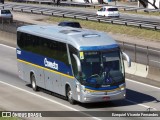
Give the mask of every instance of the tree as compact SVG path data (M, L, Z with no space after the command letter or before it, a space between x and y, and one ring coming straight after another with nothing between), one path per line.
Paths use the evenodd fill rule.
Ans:
M158 8L156 5L156 0L153 0L153 2L151 2L147 0L139 0L139 1L143 6L144 7L146 8L148 3L154 7L155 9L159 9Z

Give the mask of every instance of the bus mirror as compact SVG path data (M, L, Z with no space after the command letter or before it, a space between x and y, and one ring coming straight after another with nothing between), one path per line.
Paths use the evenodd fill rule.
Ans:
M76 56L78 55L72 54L75 59L77 64L78 72L81 72L81 64L79 58Z
M122 52L124 59L127 60L128 66L129 67L131 67L131 59L130 58L126 53Z

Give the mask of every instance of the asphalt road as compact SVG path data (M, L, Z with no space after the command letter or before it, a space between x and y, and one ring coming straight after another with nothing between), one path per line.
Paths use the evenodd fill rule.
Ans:
M97 15L96 14L97 9L92 9L81 7L75 7L59 6L60 7L49 5L33 4L19 3L13 2L9 2L3 5L0 5L0 7L5 6L5 9L9 8L7 9L9 9L14 6L15 7L17 5L25 5L29 7L26 7L25 11L30 11L31 8L36 7L42 7L41 10L45 9L45 12L49 12L50 11L46 9L56 9L56 11L62 11L76 13L78 12L81 13L93 15ZM122 13L120 11L120 18L128 19L139 20L147 21L158 22L160 21L160 17L158 16L142 15L138 14ZM18 8L19 10L19 7Z
M116 101L112 102L100 103L85 104L77 103L76 105L72 105L68 103L65 99L56 95L50 94L50 92L41 89L39 92L35 92L31 89L30 85L19 79L18 76L16 58L16 52L15 48L10 47L0 44L0 99L0 108L10 111L147 111L148 108L151 108L151 111L160 111L160 88L155 87L144 84L130 80L126 79L127 89L127 96L125 100ZM99 117L85 117L84 119L94 119L98 120L103 119L111 119L116 120L117 118ZM140 120L150 120L148 119L156 120L160 119L160 118L148 118L136 117L136 119ZM72 117L65 117L66 120L67 119L83 119L82 118L78 117L79 118ZM131 118L124 117L126 118L118 118L119 119L127 120L130 119L135 119L134 117L129 117ZM65 119L64 118L58 117L54 119ZM87 115L83 112L79 112L78 114L83 114ZM54 118L44 118L45 120L48 119L52 119ZM33 118L28 118L31 119Z

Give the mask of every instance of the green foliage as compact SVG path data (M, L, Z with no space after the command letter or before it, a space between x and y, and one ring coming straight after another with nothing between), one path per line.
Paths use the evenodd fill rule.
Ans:
M123 34L128 34L126 35L142 38L148 40L156 41L160 41L160 31L157 31L149 29L141 29L137 27L131 26L118 25L114 24L104 23L100 23L92 21L89 21L77 19L68 18L56 17L51 17L46 21L57 24L58 23L62 21L75 21L80 23L83 28L85 28L97 30L107 32Z
M22 120L20 118L12 117L0 117L0 120Z

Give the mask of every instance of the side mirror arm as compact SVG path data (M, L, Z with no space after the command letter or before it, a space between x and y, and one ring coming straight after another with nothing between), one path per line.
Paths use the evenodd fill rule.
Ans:
M128 67L131 67L131 59L130 58L126 53L122 52L123 56L125 59L126 61L127 59Z
M73 56L75 59L77 64L78 72L81 72L81 64L79 58L78 59L77 55L73 54Z

